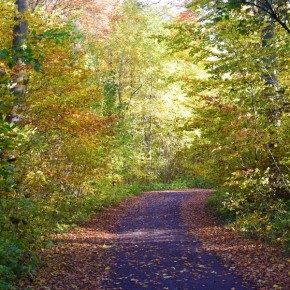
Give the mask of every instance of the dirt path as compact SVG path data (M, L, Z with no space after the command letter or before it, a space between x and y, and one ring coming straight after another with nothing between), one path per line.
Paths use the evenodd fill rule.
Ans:
M67 235L57 237L57 246L43 252L44 266L38 270L37 277L33 282L26 283L21 289L53 290L78 289L88 290L105 289L111 290L116 289L173 289L215 289L219 290L228 289L288 289L287 262L277 251L264 255L269 250L264 248L255 242L242 239L235 233L216 226L214 222L204 211L204 203L211 191L197 189L193 190L150 192L146 193L141 196L130 199L118 206L110 208L95 218L85 223ZM265 263L267 278L261 269L261 264ZM261 258L266 257L271 258L266 261ZM275 260L271 259L275 254Z
M100 289L185 289L250 289L248 285L239 277L227 268L225 268L221 262L214 254L204 252L194 236L188 234L187 229L181 217L181 210L184 203L188 202L194 193L192 192L161 192L161 193L146 195L140 199L136 205L132 205L126 209L128 213L117 228L118 234L118 238L111 247L109 255L114 257L110 266L110 273L103 282Z

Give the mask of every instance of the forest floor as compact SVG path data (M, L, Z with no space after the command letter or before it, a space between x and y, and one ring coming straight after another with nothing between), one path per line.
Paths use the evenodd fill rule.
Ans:
M238 233L218 225L215 221L205 210L204 205L206 200L212 191L201 189L187 190L162 191L148 192L128 200L117 206L112 207L67 234L56 237L54 247L44 250L42 254L43 266L38 269L36 277L33 282L25 282L20 289L37 289L41 290L76 289L90 290L103 289L165 289L221 289L289 289L290 281L289 276L290 260L277 249L265 246L254 240L242 238Z

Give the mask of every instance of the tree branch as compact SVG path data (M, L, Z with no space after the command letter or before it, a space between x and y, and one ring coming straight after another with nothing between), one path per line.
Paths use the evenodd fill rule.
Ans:
M259 4L252 1L242 0L237 3L249 5L255 7L256 7L268 14L272 19L278 23L290 34L290 29L286 24L288 21L283 22L280 18L279 16L279 12L274 10L271 4L267 1L265 1L265 5ZM286 3L285 5L287 5ZM288 17L287 18L288 20Z
M144 85L140 84L138 88L137 88L132 92L128 103L126 108L128 109L130 105L132 98L142 87Z

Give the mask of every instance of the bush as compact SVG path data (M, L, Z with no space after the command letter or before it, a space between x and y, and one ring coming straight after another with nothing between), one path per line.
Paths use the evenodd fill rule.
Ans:
M290 251L290 201L286 202L283 200L278 200L276 201L270 201L266 203L261 203L257 209L252 212L240 215L232 225L234 227L239 230L243 232L248 236L257 238L269 243L277 245L281 245L286 251Z
M245 188L243 191L237 191L222 189L215 191L209 198L207 202L207 207L217 218L221 223L226 224L230 227L242 232L246 236L262 240L265 242L281 246L288 252L290 249L290 201L286 201L282 199L276 199L270 196L266 199L257 199L257 197L252 197L252 193Z
M33 266L29 265L30 261L30 256L22 250L14 245L6 242L0 241L0 290L9 289L15 289L17 288L13 285L16 280L25 275L33 273Z
M170 183L170 187L171 189L186 188L210 188L212 187L212 183L205 179L201 177L195 177L193 178L183 179L179 179L174 181Z
M235 214L228 209L228 208L224 206L224 204L228 197L228 192L224 189L218 189L211 195L207 201L206 206L209 211L222 223L227 223L233 221L235 218Z
M40 196L36 199L21 197L5 199L0 199L0 290L9 289L16 289L14 285L20 277L30 274L32 276L34 267L37 262L37 253L40 248L52 244L49 240L53 233L62 233L67 231L76 225L76 223L87 219L103 209L114 203L118 203L124 199L141 191L139 186L135 184L129 185L121 185L112 186L110 182L103 181L94 184L86 191L80 191L71 187L70 190L63 191L59 190L44 196Z

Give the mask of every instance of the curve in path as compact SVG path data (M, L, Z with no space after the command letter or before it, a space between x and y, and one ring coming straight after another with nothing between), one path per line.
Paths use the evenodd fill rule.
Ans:
M107 249L107 253L112 259L107 268L110 272L102 281L101 289L121 289L125 290L144 289L200 289L231 290L246 289L253 289L247 284L240 277L231 271L229 267L225 267L213 253L204 252L198 242L193 235L187 233L187 229L181 217L182 204L186 203L196 193L183 191L166 192L151 193L139 198L136 203L125 208L125 214L117 227L118 239Z

